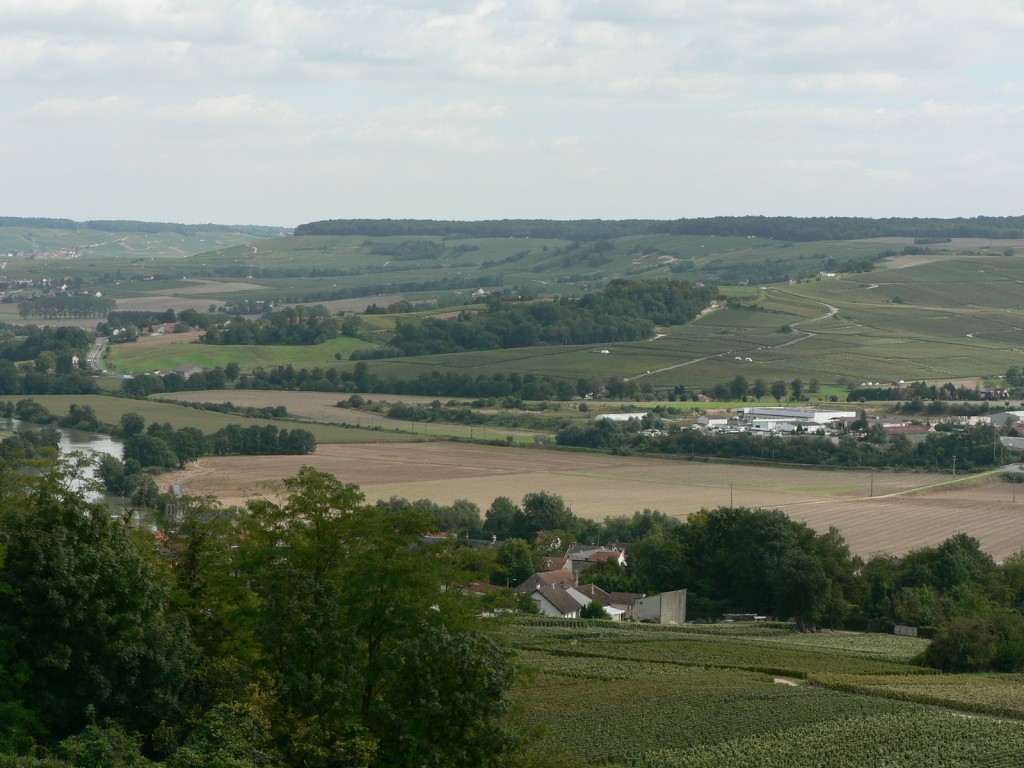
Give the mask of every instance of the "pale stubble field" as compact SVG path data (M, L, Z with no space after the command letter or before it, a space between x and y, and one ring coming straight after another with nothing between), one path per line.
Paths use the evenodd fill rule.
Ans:
M359 484L369 501L395 496L413 499L427 498L443 504L463 497L486 509L496 496L506 496L517 502L528 492L541 490L561 495L578 516L597 520L649 508L682 518L704 507L737 506L776 508L822 532L835 525L856 553L866 556L881 552L898 553L936 543L961 530L979 539L984 549L998 560L1024 547L1024 484L1015 495L1013 486L998 480L974 487L948 486L895 496L888 495L943 481L935 475L749 466L561 452L539 449L434 442L409 444L320 445L313 456L204 458L182 471L161 476L161 486L181 481L192 494L213 494L226 504L239 504L256 495L274 496L275 483L309 465L336 475L343 482Z

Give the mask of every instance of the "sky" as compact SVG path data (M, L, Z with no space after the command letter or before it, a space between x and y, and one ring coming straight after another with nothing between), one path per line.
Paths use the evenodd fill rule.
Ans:
M723 215L846 216L932 216L1021 215L1024 113L1024 1L1011 0L396 0L0 0L0 215L288 226L329 218L546 219L671 219Z

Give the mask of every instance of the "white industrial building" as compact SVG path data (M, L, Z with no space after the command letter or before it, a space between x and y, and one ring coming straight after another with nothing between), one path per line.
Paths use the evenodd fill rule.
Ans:
M836 410L783 407L775 407L755 406L738 409L744 414L744 420L751 420L755 419L794 422L812 422L819 425L824 425L836 419L857 419L857 412Z

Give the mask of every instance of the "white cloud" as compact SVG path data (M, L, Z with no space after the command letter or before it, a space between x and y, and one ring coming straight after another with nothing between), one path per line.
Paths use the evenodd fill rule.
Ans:
M747 212L758 206L812 213L822 207L900 205L904 214L941 187L944 205L962 194L972 212L1014 204L1000 184L956 183L972 163L990 163L997 181L1018 153L1024 90L1024 4L1011 0L679 0L216 0L0 0L0 81L9 118L0 122L0 157L8 173L19 172L21 157L61 156L60 172L107 181L95 187L114 202L122 189L139 189L126 175L143 168L151 179L175 172L176 152L189 153L230 179L233 165L257 155L281 176L279 205L299 206L283 189L322 188L309 180L326 167L357 169L359 199L311 197L323 209L338 204L385 216L443 205L451 216L462 206L477 213L559 215L559 211L610 216L623 204L635 215ZM914 195L887 192L875 169L906 171ZM303 220L297 207L279 217L265 191L250 201L269 213L232 219ZM44 131L32 120L105 114L115 109L122 117L105 132L96 120L49 120ZM460 180L440 202L432 184L440 171ZM180 204L156 191L181 188L167 181L151 184L154 207ZM821 195L842 180L843 197L830 202ZM721 180L694 191L694 175ZM26 182L9 203L20 205L30 189ZM37 199L49 204L44 178ZM26 166L20 176L46 175Z
M205 122L258 122L285 123L292 122L299 117L299 111L287 104L274 100L261 101L249 93L237 95L205 98L184 106L164 106L157 110L158 117L188 121Z
M441 104L432 104L425 102L420 102L388 108L383 111L383 116L391 120L403 120L407 121L447 119L451 118L475 120L500 118L506 114L507 110L503 105L494 104L490 105L470 100Z
M865 175L872 180L886 182L902 182L909 181L912 175L908 170L902 169L873 169L866 170Z
M109 96L95 99L59 98L49 99L33 104L20 114L25 117L36 118L57 118L80 117L88 115L105 115L124 110L129 104L129 100L116 96Z
M374 121L366 121L352 132L353 137L367 143L400 145L408 143L416 145L427 145L462 153L479 153L493 150L500 144L496 136L484 134L475 127L450 123L423 124L419 123L386 123Z
M1000 160L999 155L989 150L981 149L964 153L958 158L958 162L964 165L990 165Z
M814 74L794 78L793 83L798 91L821 91L831 93L854 92L892 92L900 90L906 84L906 78L894 72L865 72L847 73L836 72L832 73Z

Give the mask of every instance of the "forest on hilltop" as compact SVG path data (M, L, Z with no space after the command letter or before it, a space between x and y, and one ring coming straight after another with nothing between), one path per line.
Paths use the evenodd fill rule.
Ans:
M333 219L302 224L295 229L294 235L438 236L448 238L530 237L584 241L608 239L649 234L745 236L804 242L824 240L845 240L884 237L938 238L975 237L998 239L1024 237L1024 216L1006 217L906 218L721 216L664 221L639 219L619 220L590 219L586 220L506 219L501 220L457 221L398 219Z

